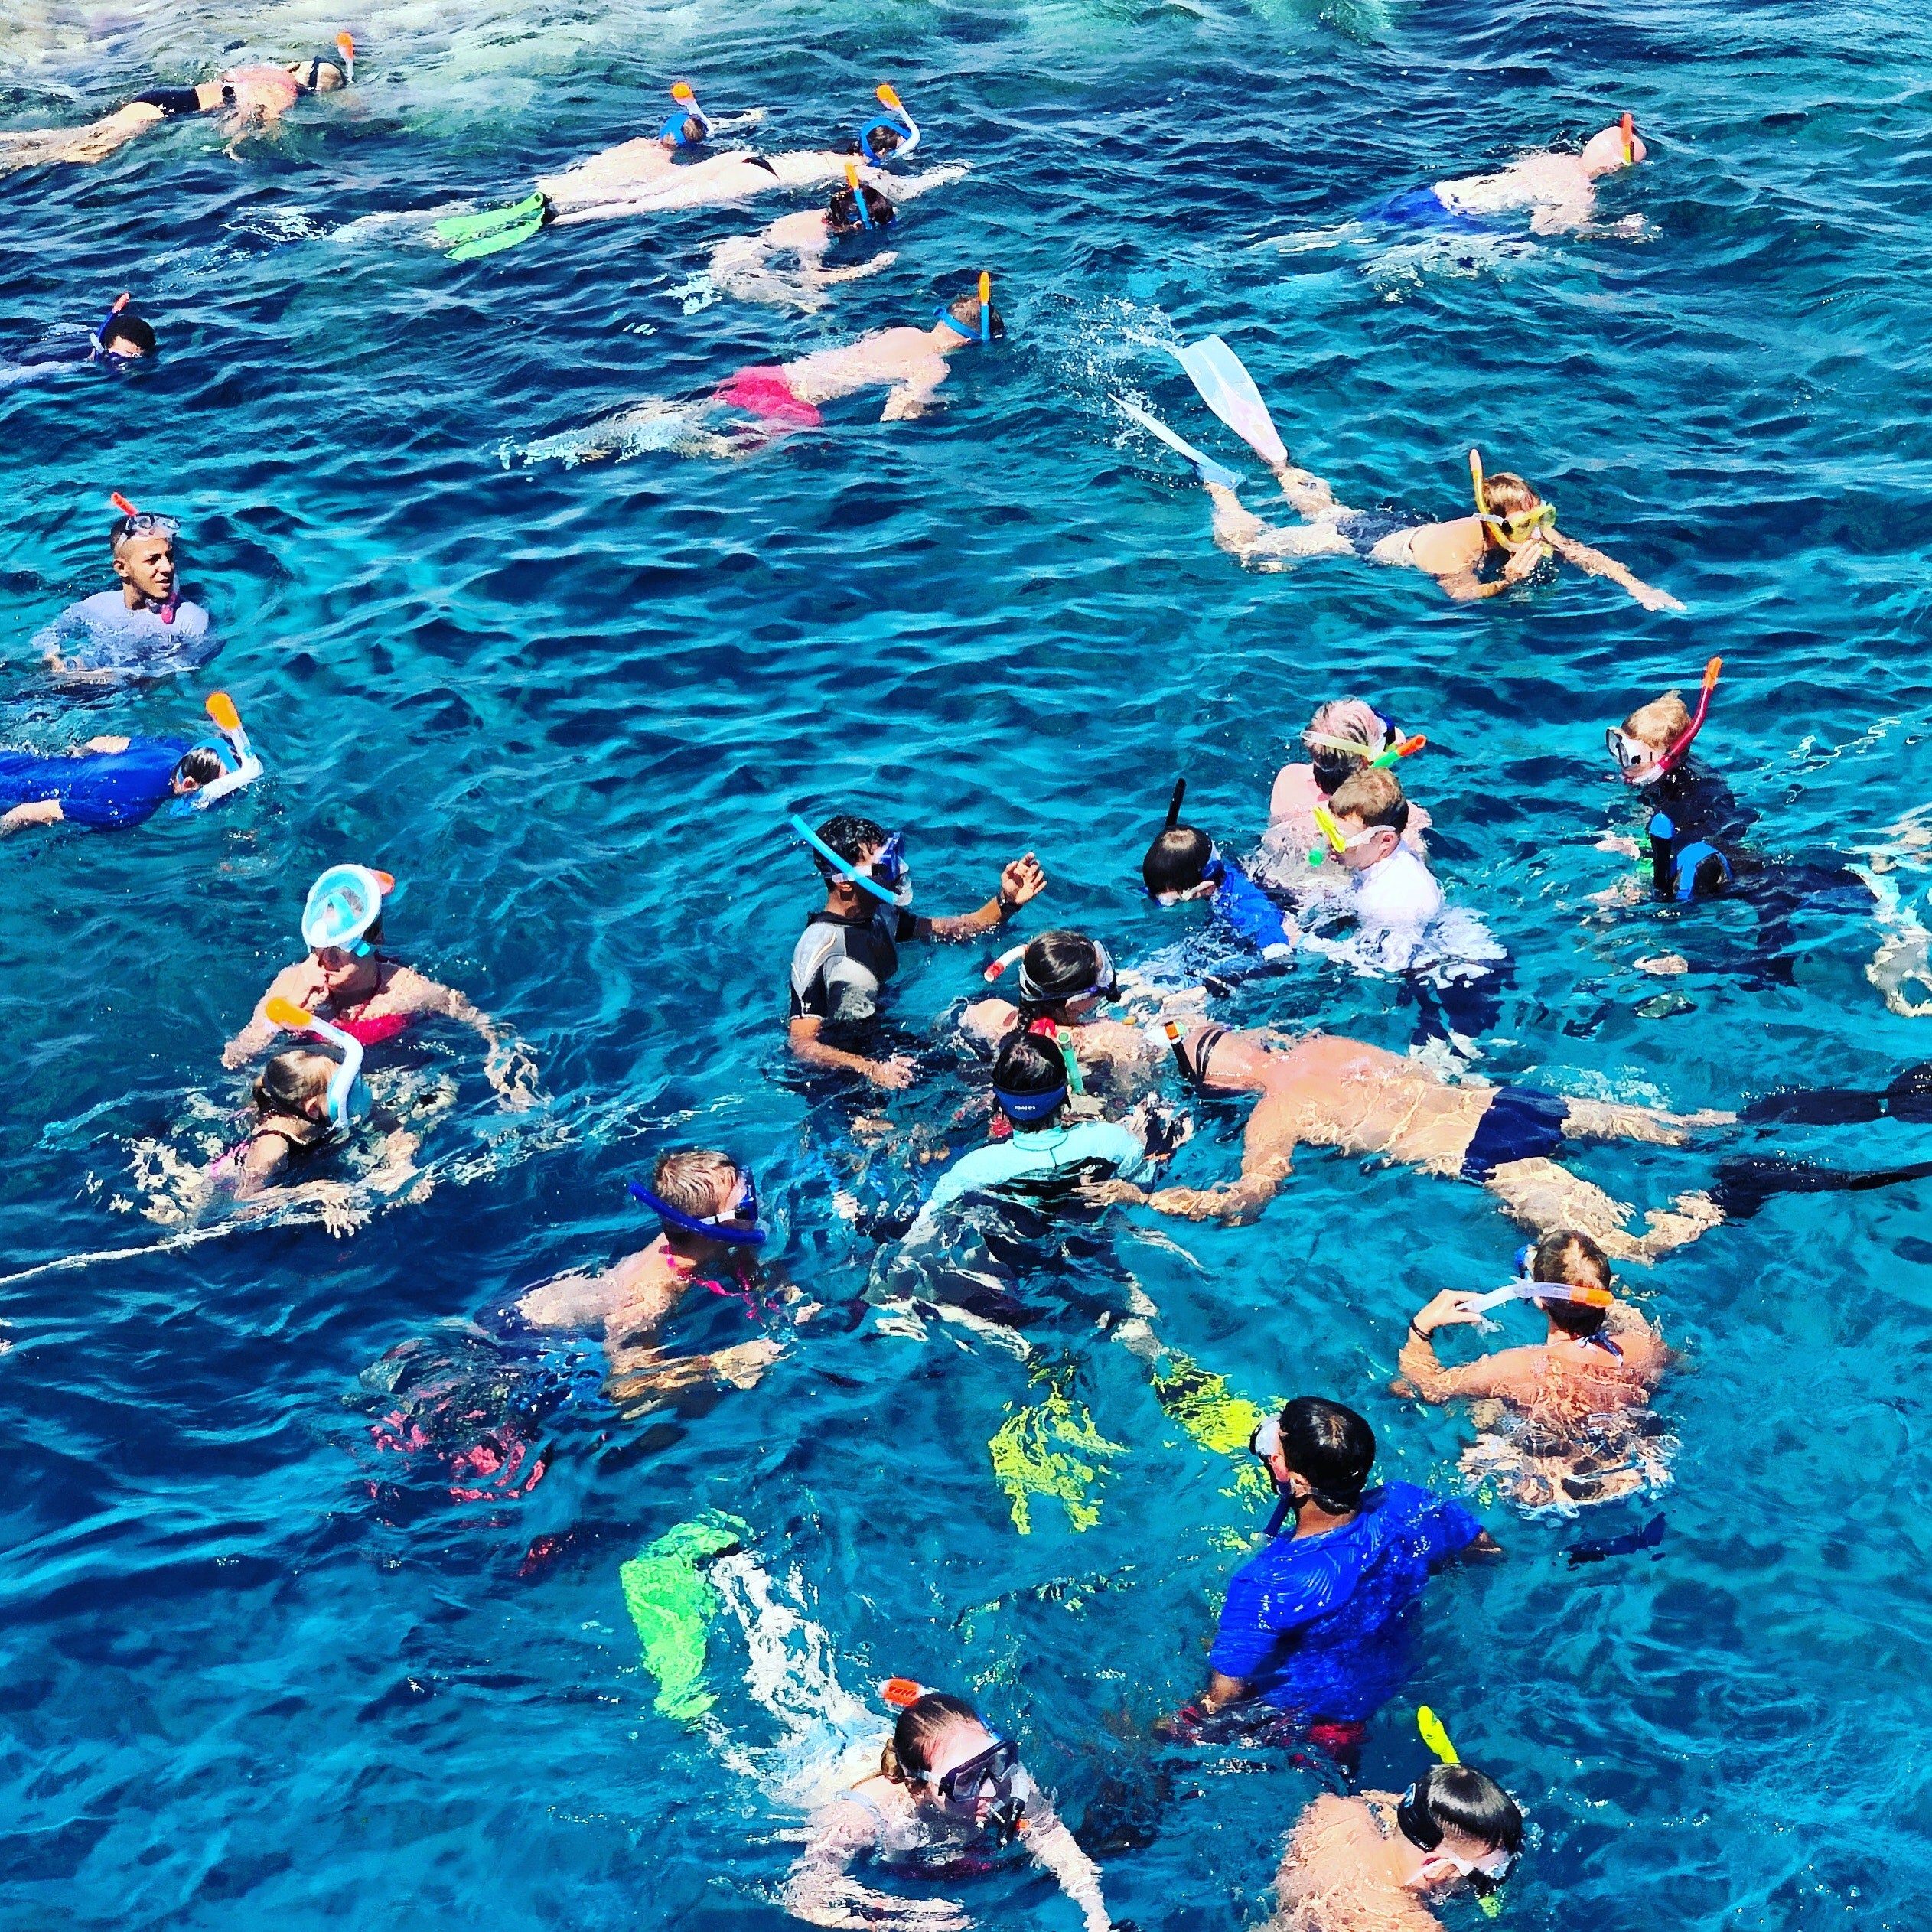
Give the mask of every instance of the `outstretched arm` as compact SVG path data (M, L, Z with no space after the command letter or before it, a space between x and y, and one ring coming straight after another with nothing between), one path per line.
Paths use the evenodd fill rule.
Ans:
M497 1023L460 991L424 978L419 982L422 989L414 1003L423 1012L441 1013L476 1030L486 1045L485 1074L506 1109L522 1112L536 1103L536 1067L533 1055L513 1028Z
M1098 1866L1082 1849L1049 1803L1043 1798L1026 1815L1025 1843L1034 1859L1056 1877L1064 1893L1081 1909L1087 1932L1109 1932L1111 1923L1104 1901Z
M825 1021L816 1015L793 1016L788 1022L788 1044L793 1055L804 1064L825 1070L857 1073L881 1087L896 1090L910 1087L914 1077L912 1061L901 1055L876 1060L831 1046L820 1038Z
M810 1924L835 1928L865 1928L867 1932L962 1932L973 1923L959 1908L943 1898L917 1901L893 1897L850 1878L848 1868L854 1859L875 1840L878 1821L859 1804L846 1798L814 1817L810 1842L790 1868L780 1895L786 1911Z
M0 816L0 836L5 836L30 826L52 823L61 820L64 815L58 800L24 803L11 808Z
M1646 609L1684 611L1686 605L1673 596L1646 584L1614 559L1552 529L1547 539L1552 548L1567 562L1591 575L1615 582Z
M930 923L931 937L940 940L960 940L992 930L1045 888L1047 877L1033 852L1030 852L1003 868L997 895L974 911L965 914L933 917Z

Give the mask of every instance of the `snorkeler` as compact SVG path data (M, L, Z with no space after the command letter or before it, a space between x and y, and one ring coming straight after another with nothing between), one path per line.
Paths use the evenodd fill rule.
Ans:
M720 458L746 455L793 430L823 425L820 406L870 389L887 389L881 422L911 419L923 415L948 376L947 358L966 348L1003 339L1005 324L991 301L989 274L982 272L976 289L940 305L930 327L903 326L873 331L844 347L824 350L787 364L741 367L709 398L689 403L650 399L579 432L525 449L526 462L556 453L578 463L649 447ZM720 414L738 419L736 426L723 433L705 426Z
M1425 741L1403 734L1383 712L1361 699L1350 696L1320 705L1300 737L1310 761L1285 764L1277 773L1270 794L1268 825L1260 848L1272 873L1268 882L1298 892L1308 891L1311 875L1306 855L1319 843L1320 834L1314 815L1317 806L1326 806L1341 784L1366 764L1394 762ZM1428 813L1411 798L1402 840L1420 858L1428 856L1422 835L1431 822ZM1313 877L1324 881L1334 875L1316 873Z
M523 1110L536 1104L535 1070L526 1046L462 995L373 950L382 940L382 899L395 883L390 875L357 865L337 865L323 872L310 890L301 916L301 932L310 954L277 974L247 1025L223 1050L223 1064L235 1067L271 1044L281 1027L269 1009L278 1001L314 1012L365 1044L372 1046L396 1038L419 1018L440 1014L474 1029L487 1044L486 1074L506 1109Z
M1556 1096L1522 1086L1450 1085L1419 1062L1363 1043L1316 1033L1280 1047L1266 1035L1210 1026L1176 1041L1175 1054L1187 1075L1204 1092L1251 1092L1260 1096L1246 1129L1240 1179L1225 1188L1166 1188L1148 1197L1123 1181L1103 1182L1089 1194L1100 1201L1142 1201L1161 1213L1244 1222L1259 1212L1292 1172L1295 1145L1325 1147L1354 1156L1382 1154L1426 1171L1474 1182L1495 1195L1507 1214L1539 1235L1558 1227L1588 1231L1612 1256L1647 1265L1725 1218L1711 1194L1681 1194L1673 1211L1651 1210L1643 1236L1625 1232L1632 1209L1572 1174L1551 1158L1570 1139L1621 1139L1680 1146L1692 1128L1729 1122L1735 1116L1711 1112L1682 1117L1637 1106Z
M213 82L189 87L157 90L141 95L110 115L80 129L0 132L0 174L27 167L61 163L96 163L109 157L133 138L171 119L226 111L230 116L223 129L231 142L252 132L271 132L288 109L302 96L340 90L353 75L353 43L346 32L337 37L344 67L321 60L233 69Z
M1149 897L1164 907L1188 901L1205 901L1240 942L1259 953L1265 961L1285 960L1292 952L1295 937L1280 909L1236 862L1225 860L1206 831L1178 823L1186 780L1177 780L1164 829L1149 847L1141 865L1143 885Z
M1468 233L1487 232L1488 218L1528 208L1533 233L1589 233L1598 180L1646 160L1648 148L1635 132L1633 116L1625 113L1618 124L1604 129L1591 138L1579 154L1542 151L1486 174L1448 179L1399 195L1375 211L1375 218L1409 228Z
M1647 609L1683 610L1678 600L1643 582L1618 561L1557 530L1555 508L1520 477L1505 471L1485 477L1478 451L1470 451L1475 513L1445 521L1426 521L1381 510L1363 512L1340 503L1328 482L1292 463L1248 372L1221 338L1212 336L1181 352L1181 359L1211 409L1263 458L1302 522L1294 526L1272 526L1243 507L1236 494L1236 474L1187 444L1151 415L1116 396L1116 406L1194 463L1214 503L1214 540L1247 567L1282 572L1319 555L1351 555L1385 566L1414 569L1433 576L1446 594L1459 602L1491 598L1527 582L1543 563L1560 559L1588 573L1614 581Z
M220 648L205 608L181 595L175 546L179 526L173 516L139 510L117 492L111 499L119 513L108 533L118 588L96 593L70 606L30 642L57 678L71 683L105 683L196 668L213 657Z
M800 212L781 217L754 236L729 237L714 248L707 270L712 285L722 295L748 302L793 307L809 314L825 306L826 288L878 273L897 260L896 250L884 249L850 266L827 269L823 261L835 243L844 240L871 240L882 234L897 219L896 207L885 195L856 181L855 165L848 161L848 184L832 191L825 210ZM787 274L771 266L775 259L788 255L796 259L796 269Z
M117 298L91 334L71 324L60 324L34 352L33 358L0 368L0 389L58 377L76 370L99 364L112 372L124 372L157 353L157 338L151 322L131 306L132 295L125 292Z
M1207 1688L1155 1729L1184 1742L1294 1745L1311 1741L1351 1771L1357 1764L1367 1721L1399 1685L1408 1668L1412 1620L1408 1614L1434 1571L1457 1556L1497 1556L1500 1549L1467 1508L1412 1484L1398 1482L1367 1487L1377 1451L1373 1431L1363 1416L1337 1402L1302 1396L1257 1429L1250 1449L1266 1469L1279 1500L1266 1544L1230 1578L1210 1661Z
M813 830L794 815L791 827L808 845L828 894L824 905L810 916L793 951L790 973L789 1045L795 1057L814 1069L860 1074L881 1088L904 1088L914 1080L914 1064L904 1055L874 1059L859 1050L862 1028L875 1018L880 989L898 970L898 946L917 940L963 940L995 930L1044 889L1047 878L1031 851L1003 867L996 895L973 913L928 918L911 914L911 869L904 856L904 838L865 818L839 813Z
M817 189L845 181L857 143L850 151L798 151L765 155L740 148L687 159L686 152L709 145L715 125L701 110L689 85L679 81L672 90L676 106L657 132L606 150L562 174L537 178L531 194L510 205L438 220L432 233L454 261L468 261L502 251L552 224L560 226L653 213L731 206L778 190ZM962 178L966 170L957 164L904 179L877 172L876 162L911 151L917 140L907 116L905 129L875 122L864 138L860 171L868 187L904 198Z
M1276 1911L1262 1927L1262 1932L1438 1932L1440 1924L1428 1904L1469 1885L1487 1894L1504 1878L1520 1852L1524 1837L1523 1816L1513 1800L1487 1775L1466 1764L1435 1764L1403 1794L1370 1790L1349 1797L1325 1792L1310 1802L1290 1836L1276 1881Z
M259 776L262 769L227 694L217 692L207 702L219 736L191 743L181 740L97 735L72 752L46 756L0 750L0 836L31 826L67 823L96 829L122 828L143 823L172 798L177 816L184 816L230 795Z
M365 1049L361 1042L336 1026L276 1001L278 1023L312 1033L340 1051L339 1061L317 1050L294 1049L276 1054L266 1064L254 1084L251 1097L257 1117L246 1135L210 1165L208 1178L243 1199L254 1196L272 1182L285 1178L288 1170L340 1142L356 1120L368 1112L368 1095L360 1079Z
M962 1908L942 1900L907 1900L884 1892L849 1875L855 1860L870 1855L885 1868L929 1878L992 1871L1005 1861L1030 1859L1051 1873L1082 1913L1086 1932L1108 1932L1110 1923L1097 1870L1021 1763L1018 1745L994 1735L967 1701L895 1679L887 1687L887 1699L901 1706L891 1738L882 1748L879 1768L813 1816L806 1846L793 1864L781 1894L785 1910L806 1923L835 1928L870 1924L955 1932L972 1923Z
M1523 1256L1529 1277L1488 1295L1441 1291L1410 1318L1394 1392L1437 1405L1461 1399L1505 1411L1500 1429L1493 1414L1461 1463L1473 1479L1506 1484L1517 1501L1530 1508L1611 1500L1632 1493L1658 1476L1657 1438L1647 1404L1674 1357L1656 1328L1635 1306L1616 1298L1608 1260L1595 1240L1574 1230L1557 1230ZM1444 1326L1485 1324L1485 1310L1511 1299L1526 1301L1543 1317L1548 1329L1543 1343L1501 1350L1451 1367L1438 1360L1433 1337Z
M1151 1069L1163 1050L1141 1028L1103 1016L1101 1007L1120 998L1119 979L1106 947L1083 933L1053 929L1001 956L986 972L987 982L995 982L1015 963L1019 967L1012 1000L995 995L974 1002L961 1014L960 1030L982 1044L995 1047L1012 1034L1045 1021L1053 1025L1058 1041L1083 1070L1130 1088Z

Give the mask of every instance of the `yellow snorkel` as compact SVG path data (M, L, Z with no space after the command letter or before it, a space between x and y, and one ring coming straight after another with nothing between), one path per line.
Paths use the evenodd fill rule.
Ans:
M1308 852L1308 860L1311 865L1319 865L1326 858L1331 848L1338 858L1348 850L1348 841L1335 817L1325 805L1315 806L1312 816L1317 829L1324 842Z
M1506 548L1517 549L1546 529L1553 530L1557 516L1555 506L1544 500L1530 510L1499 514L1491 510L1486 493L1484 471L1479 451L1471 447L1468 457L1477 516L1487 529L1493 530Z

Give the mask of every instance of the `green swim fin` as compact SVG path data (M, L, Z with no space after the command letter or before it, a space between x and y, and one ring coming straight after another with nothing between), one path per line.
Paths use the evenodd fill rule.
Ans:
M477 214L447 218L435 223L432 232L438 239L452 244L449 258L454 262L474 259L512 246L534 234L550 217L547 200L539 191L513 205L483 211Z
M717 1606L714 1592L698 1565L736 1548L752 1534L748 1524L721 1513L709 1515L678 1525L620 1567L619 1581L643 1648L643 1661L660 1685L655 1706L663 1715L682 1722L692 1722L710 1709L715 1699L703 1686L707 1625Z

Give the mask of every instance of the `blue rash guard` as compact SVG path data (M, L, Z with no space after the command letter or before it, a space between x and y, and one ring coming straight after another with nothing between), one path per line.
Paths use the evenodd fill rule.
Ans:
M1355 1722L1368 1718L1399 1686L1406 1671L1413 1611L1432 1569L1475 1540L1483 1526L1465 1507L1414 1485L1396 1482L1367 1492L1360 1515L1345 1526L1301 1539L1279 1536L1242 1566L1231 1579L1210 1663L1214 1672L1244 1681L1249 1693L1310 1722Z
M1202 876L1217 887L1211 903L1215 911L1227 922L1240 940L1266 955L1274 946L1292 947L1295 942L1282 911L1240 866L1217 856L1211 859Z
M182 739L132 738L124 751L52 757L0 751L0 813L22 804L58 800L64 820L99 829L138 825L149 817L171 797L170 783L174 767L191 746Z

